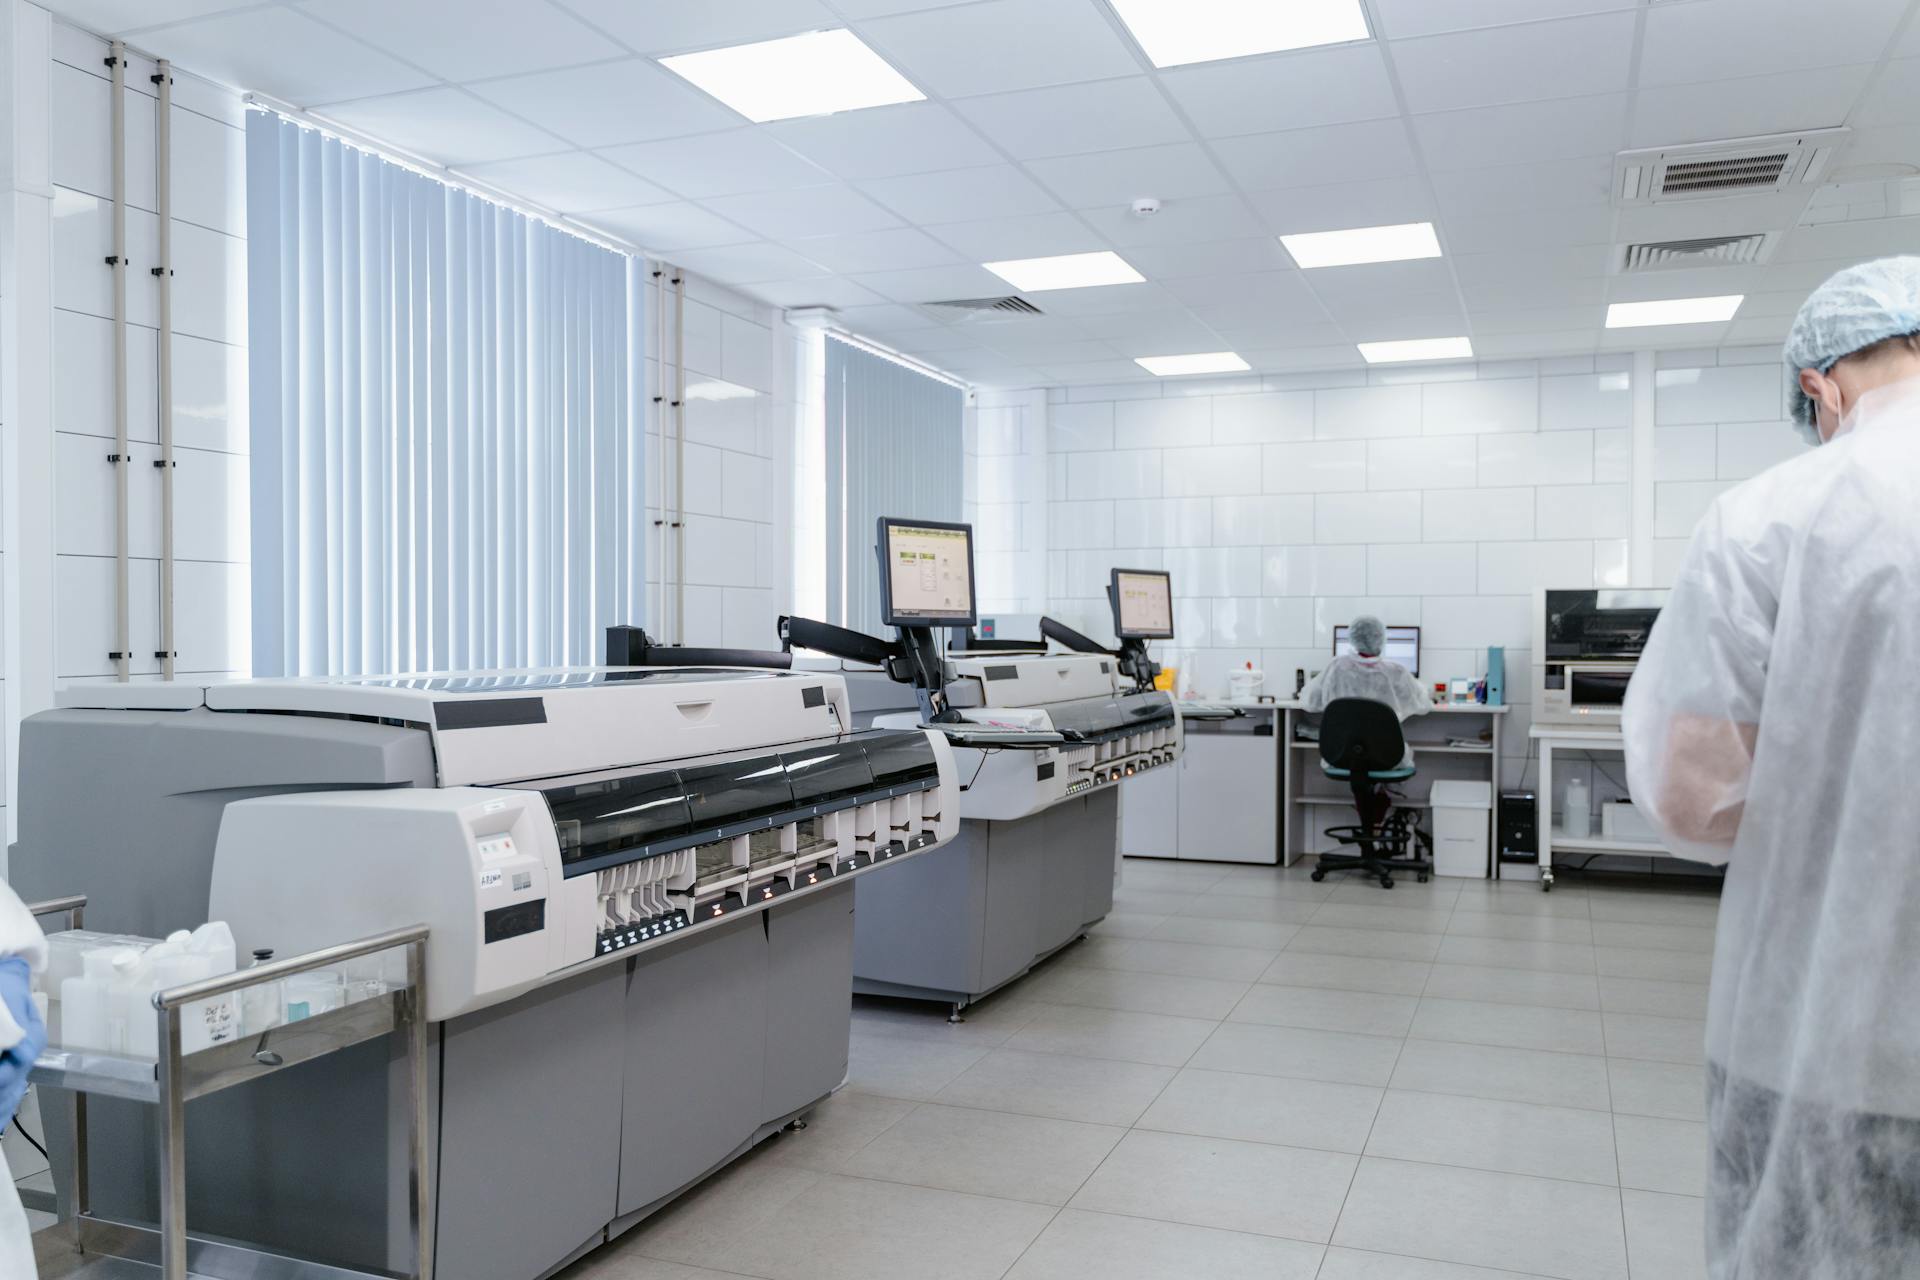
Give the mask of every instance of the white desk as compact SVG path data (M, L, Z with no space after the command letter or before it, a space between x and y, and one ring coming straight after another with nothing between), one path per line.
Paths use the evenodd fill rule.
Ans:
M1182 757L1174 768L1154 770L1131 778L1121 788L1121 849L1124 855L1274 865L1280 858L1281 772L1278 747L1284 714L1276 704L1235 701L1243 716L1224 720L1191 718L1184 721Z
M1600 836L1572 837L1553 827L1553 758L1556 751L1624 753L1623 735L1618 728L1568 727L1535 724L1528 733L1539 755L1537 833L1539 877L1543 891L1550 891L1554 882L1553 855L1556 849L1580 853L1659 857L1674 857L1670 850L1655 842L1604 838Z
M1434 781L1490 781L1493 803L1488 812L1489 850L1498 848L1494 839L1500 781L1500 729L1510 707L1473 703L1436 705L1429 714L1406 721L1403 727L1418 770L1413 781L1429 786ZM1286 761L1283 768L1283 861L1289 866L1305 853L1325 852L1334 846L1322 836L1321 812L1328 808L1352 810L1351 790L1339 789L1318 770L1318 743L1296 741L1295 726L1310 715L1299 702L1291 699L1276 704L1282 709ZM1447 738L1477 736L1487 734L1485 744L1450 746ZM1427 798L1418 795L1396 802L1404 807L1422 809L1431 807Z

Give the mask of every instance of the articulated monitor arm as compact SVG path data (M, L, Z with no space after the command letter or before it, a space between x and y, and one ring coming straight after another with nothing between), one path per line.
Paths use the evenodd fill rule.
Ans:
M788 653L795 645L841 658L880 667L893 681L914 686L929 723L953 721L959 718L949 710L945 694L945 666L930 628L901 628L899 638L891 642L843 627L801 617L783 616L778 621L779 634Z
M1039 627L1043 636L1075 652L1113 657L1117 659L1120 672L1134 680L1137 691L1150 690L1161 668L1150 660L1144 641L1137 639L1123 640L1118 650L1110 650L1083 634L1049 617L1042 616Z
M1108 656L1114 656L1112 652L1089 637L1050 617L1042 616L1039 626L1043 638L1052 640L1075 652Z

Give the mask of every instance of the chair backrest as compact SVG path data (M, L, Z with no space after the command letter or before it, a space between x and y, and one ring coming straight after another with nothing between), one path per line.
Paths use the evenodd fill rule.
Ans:
M1383 703L1363 698L1341 698L1330 703L1322 717L1320 739L1320 756L1327 764L1357 773L1397 768L1405 757L1405 742L1399 718L1394 709Z

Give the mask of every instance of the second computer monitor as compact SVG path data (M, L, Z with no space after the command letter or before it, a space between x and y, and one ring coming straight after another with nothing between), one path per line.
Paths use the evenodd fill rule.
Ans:
M877 543L882 569L880 584L883 625L898 627L972 627L977 620L971 525L883 517L878 521Z
M1136 570L1115 568L1111 572L1109 595L1114 618L1115 636L1119 639L1173 639L1174 635L1170 575L1162 571Z
M1383 656L1403 666L1416 677L1420 674L1419 664L1420 648L1420 626L1387 626L1386 631L1386 642ZM1334 656L1355 653L1347 625L1339 625L1334 628Z

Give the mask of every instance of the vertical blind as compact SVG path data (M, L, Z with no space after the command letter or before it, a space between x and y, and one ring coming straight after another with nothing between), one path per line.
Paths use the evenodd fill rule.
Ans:
M639 621L645 590L639 262L266 112L247 119L255 674L305 675L575 664L597 660L604 625Z
M825 344L828 616L853 629L882 633L874 539L877 518L887 516L957 522L962 513L962 471L963 392L953 384L922 374L894 360L828 335Z

